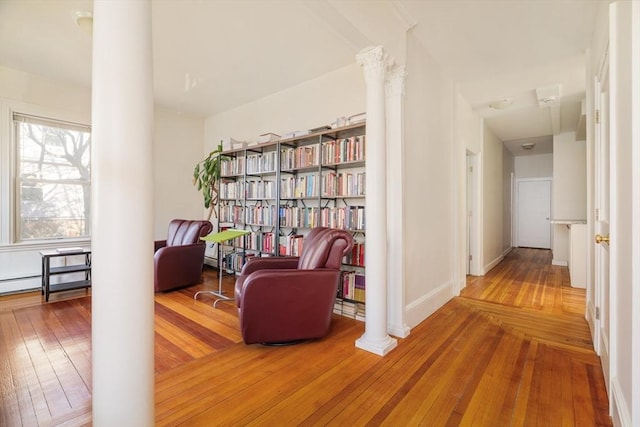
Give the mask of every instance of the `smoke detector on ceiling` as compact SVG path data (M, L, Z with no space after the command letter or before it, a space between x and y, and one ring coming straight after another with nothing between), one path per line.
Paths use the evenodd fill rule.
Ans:
M525 150L530 150L534 148L536 144L532 142L527 143L521 144L521 147Z
M539 88L536 89L536 93L539 107L548 107L558 105L560 101L560 84L553 85Z

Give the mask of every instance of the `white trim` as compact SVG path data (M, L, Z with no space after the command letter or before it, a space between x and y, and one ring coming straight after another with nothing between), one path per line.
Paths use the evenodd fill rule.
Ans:
M482 215L480 196L480 179L481 181L480 155L469 150L466 150L465 157L465 181L467 186L465 197L465 225L468 225L468 251L465 251L465 255L472 257L470 262L465 258L465 264L469 266L469 274L479 276L483 274L480 264L481 255L480 238L482 227L481 219ZM468 166L473 167L473 172L469 175ZM471 176L471 186L469 186L469 176ZM469 219L469 212L473 213ZM467 200L470 195L471 201Z
M611 378L611 395L612 403L610 408L614 426L632 426L632 415L628 409L628 405L626 401L617 377Z
M564 261L560 260L552 259L552 265L557 266L568 266L568 261Z
M76 113L59 109L51 108L10 99L0 97L0 208L3 212L0 216L0 246L7 245L14 245L15 223L15 210L13 210L14 203L12 201L15 185L15 151L13 134L14 130L13 121L13 113L32 116L45 117L52 120L85 125L90 127L91 121L90 113Z
M504 258L504 255L500 255L488 264L484 266L483 271L483 275L485 275L501 262Z
M619 291L617 262L619 251L619 239L618 232L620 231L617 192L619 191L616 165L619 157L618 142L618 135L619 85L618 76L620 72L617 54L618 44L618 34L617 27L620 4L612 2L609 6L609 39L610 47L609 80L609 167L610 180L609 187L609 218L611 242L609 249L609 336L609 376L608 381L611 410L613 415L623 393L618 384L616 378L620 375L618 362L619 354L619 322L618 309Z
M453 290L453 284L451 281L442 285L425 295L407 305L406 314L406 322L412 327L414 327L422 321L426 319L450 300L454 297Z
M42 285L41 275L36 277L31 277L10 279L4 280L0 282L0 296L7 294L16 294L14 293L33 291L41 289Z
M631 45L631 119L631 136L632 156L631 160L632 178L632 253L631 257L632 276L631 281L633 301L631 305L636 308L632 311L631 340L632 360L636 362L631 372L632 378L632 394L631 408L634 408L633 421L637 427L640 423L640 373L640 369L637 369L637 361L640 360L640 308L640 258L640 4L636 0L632 4L631 22L632 30Z

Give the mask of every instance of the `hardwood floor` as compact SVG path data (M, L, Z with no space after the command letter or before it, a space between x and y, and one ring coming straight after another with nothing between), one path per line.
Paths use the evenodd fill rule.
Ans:
M245 346L241 341L234 304L223 303L214 309L208 296L194 302L192 295L196 290L217 288L215 272L205 271L203 283L175 292L156 295L156 425L313 425L538 426L610 426L606 391L598 358L593 352L588 328L583 316L585 291L569 287L567 267L550 266L550 251L517 248L485 277L469 277L466 290L419 325L385 358L355 348L354 341L365 331L362 322L335 316L330 334L324 339L287 347ZM39 293L0 298L0 426L91 425L90 299L81 292L73 294L55 294L56 302L42 304Z

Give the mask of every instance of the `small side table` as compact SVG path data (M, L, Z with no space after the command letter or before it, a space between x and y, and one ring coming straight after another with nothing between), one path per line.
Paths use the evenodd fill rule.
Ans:
M219 301L233 301L235 298L225 295L222 289L223 260L222 262L223 254L222 243L247 234L250 234L250 231L246 230L232 229L228 229L214 234L210 234L201 238L201 240L218 244L218 265L219 269L218 276L218 292L213 291L203 290L199 291L194 294L194 299L197 299L197 296L202 293L208 293L218 297L213 304L214 308Z
M91 287L91 249L78 248L77 250L46 250L40 251L42 259L42 287L41 292L45 297L47 303L51 293ZM84 263L57 267L51 267L51 258L76 256L79 255L84 255ZM73 273L84 272L84 279L67 282L51 284L51 276L56 275Z

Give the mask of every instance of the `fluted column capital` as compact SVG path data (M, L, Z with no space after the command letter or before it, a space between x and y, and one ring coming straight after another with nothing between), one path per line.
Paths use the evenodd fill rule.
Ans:
M405 92L405 78L407 74L405 66L395 65L388 69L386 76L386 94L388 98L398 96L404 96Z

